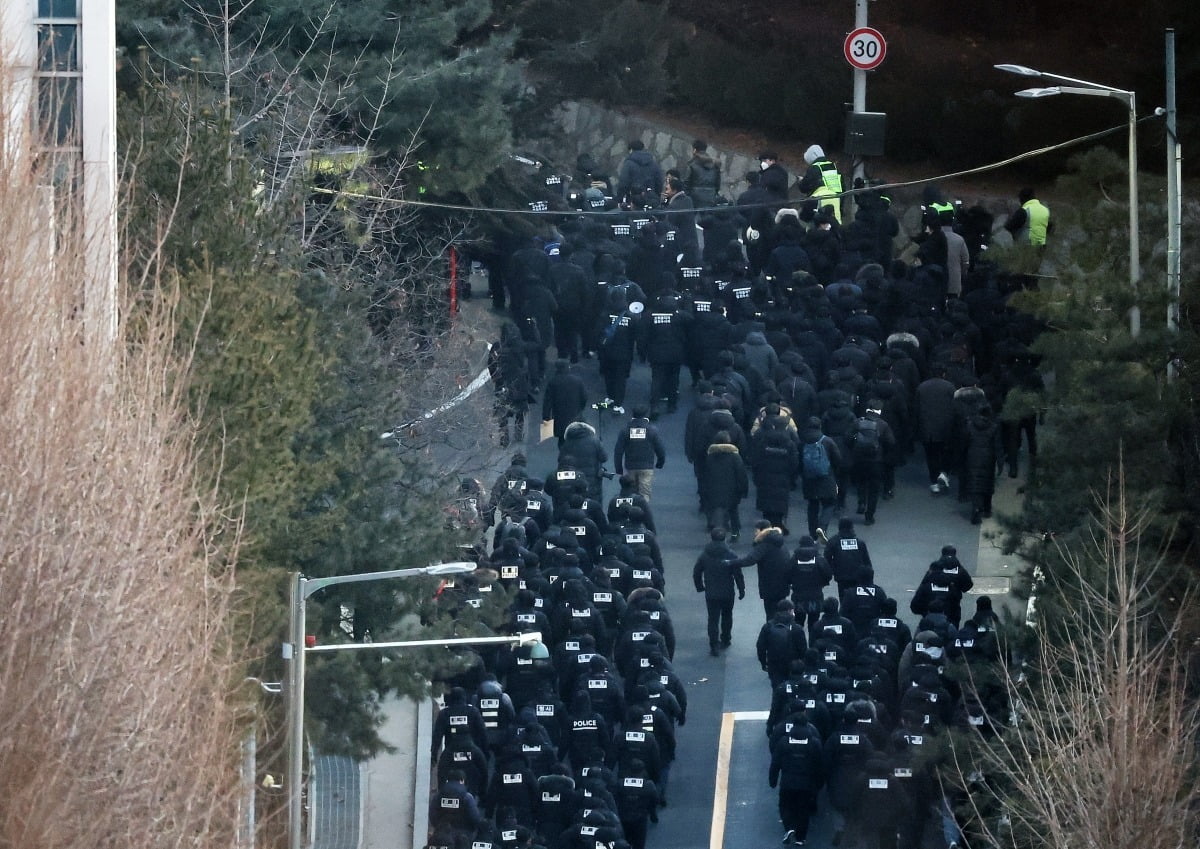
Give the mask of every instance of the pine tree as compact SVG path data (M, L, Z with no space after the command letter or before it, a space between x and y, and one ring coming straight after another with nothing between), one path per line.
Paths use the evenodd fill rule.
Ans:
M447 527L442 511L456 482L434 433L405 452L379 434L445 397L467 367L470 346L451 339L445 322L427 320L436 312L444 315L442 265L435 261L441 242L425 245L403 217L348 241L345 226L324 233L321 252L305 249L312 232L294 223L305 196L263 204L253 150L230 148L228 126L200 77L145 83L124 102L122 136L130 153L124 226L133 275L162 275L178 288L179 348L192 357L190 393L211 480L218 486L229 513L242 518L242 532L221 554L231 557L236 542L242 638L263 661L251 671L270 681L280 677L277 647L285 632L286 575L296 569L311 577L373 571L456 559L461 534ZM419 693L438 671L413 657L398 665L358 651L353 658L313 661L315 681L331 676L329 688L314 686L309 704L315 727L328 735L322 746L361 758L380 748L378 698L394 689ZM437 585L418 580L397 588L384 582L326 590L312 600L312 632L322 641L446 632L422 607ZM384 335L372 334L370 319L375 282L388 276L403 290L402 304ZM477 431L488 423L487 410L470 403L460 411L461 424L477 414ZM382 257L374 262L339 262L362 254ZM338 696L349 682L359 688L357 696Z
M1130 337L1128 313L1136 298L1128 279L1127 208L1119 190L1126 178L1125 164L1107 150L1095 149L1072 159L1072 171L1056 184L1051 257L1057 276L1039 281L1038 289L1013 296L1012 305L1033 312L1046 328L1032 348L1041 359L1040 370L1050 378L1043 397L1015 390L1006 400L1002 416L1016 416L1036 409L1041 415L1037 474L1027 483L1022 513L1012 519L1009 546L1021 546L1036 560L1043 539L1053 538L1068 546L1092 508L1092 500L1123 458L1127 491L1140 502L1160 505L1148 532L1156 544L1167 540L1181 520L1193 525L1180 498L1182 479L1174 472L1181 459L1168 440L1186 419L1179 393L1183 386L1166 382L1166 366L1174 340L1166 337L1163 295L1146 282L1135 295L1142 312L1142 332L1136 340ZM1154 280L1156 257L1144 268L1144 281ZM1195 337L1185 328L1183 338Z

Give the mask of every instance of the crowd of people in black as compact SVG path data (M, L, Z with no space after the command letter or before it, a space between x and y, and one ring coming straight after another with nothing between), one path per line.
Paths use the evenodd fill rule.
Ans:
M481 607L489 595L507 600L507 630L514 634L537 632L542 641L499 651L453 680L434 728L433 754L440 783L431 806L431 847L518 847L538 845L553 849L592 849L599 844L644 849L647 829L667 800L670 771L675 755L675 729L687 721L687 693L672 665L677 639L665 601L666 581L648 494L651 476L634 473L661 460L662 442L635 435L617 457L628 466L620 480L620 492L601 506L599 467L608 457L591 430L574 422L563 436L564 459L548 482L533 475L520 451L495 483L481 513L499 518L490 534L490 552L458 590L459 602Z
M1031 474L1036 455L1037 362L1028 349L1039 327L1006 303L1014 282L985 260L991 217L928 194L915 262L895 258L899 227L888 198L875 189L857 192L853 220L841 225L840 176L815 144L805 155L808 169L789 197L789 175L770 151L734 204L721 204L719 176L699 139L686 172L664 174L640 145L632 144L616 190L588 158L588 209L617 205L623 212L567 217L491 269L493 302L510 310L489 358L501 445L525 441L525 414L537 402L559 445L558 463L541 478L528 469L521 451L488 492L466 484L491 541L462 590L474 606L502 587L512 632L541 632L544 642L501 651L450 688L434 734L439 786L432 802L432 846L641 847L666 798L677 727L686 720L687 696L672 666L675 642L650 497L654 473L676 452L692 466L710 537L692 573L696 590L706 595L710 653L729 647L733 599L745 593L743 569L756 567L765 620L756 652L771 681L770 786L777 786L786 842L803 843L822 788L834 813L847 818L867 805L881 849L917 847L930 817L940 810L948 844L957 843L951 793L919 752L948 726L990 726L1007 716L1001 687L977 685L988 676L960 674L998 659L996 620L985 597L965 624L959 607L972 581L949 548L932 564L911 605L920 622L913 637L873 574L865 543L855 534L852 510L869 526L895 492L896 469L922 450L932 497L956 488L976 524L989 514L997 474L1016 475L1022 435ZM678 410L685 365L694 395L681 446L665 446L654 421ZM620 417L612 455L621 491L602 503L609 452L585 412ZM740 538L742 506L752 484L758 513L751 552L741 558L727 544ZM650 390L624 419L629 377L636 363L649 365ZM797 489L807 504L806 531L789 550L789 502ZM591 405L576 370L594 357L606 395Z
M841 519L837 533L822 547L805 535L790 554L780 545L781 531L763 522L754 547L764 605L773 611L757 637L756 653L772 689L767 731L770 750L769 785L776 788L785 844L804 845L823 789L834 821L834 846L849 826L862 844L875 849L918 849L929 826L938 826L947 846L957 847L963 839L954 807L967 787L940 772L945 731L975 728L988 735L1007 719L1007 696L996 674L1002 646L990 597L979 596L973 616L963 623L961 604L974 582L948 545L926 572L909 607L920 618L915 633L899 618L897 601L876 583L868 549L849 518ZM838 594L826 597L825 586L835 582Z

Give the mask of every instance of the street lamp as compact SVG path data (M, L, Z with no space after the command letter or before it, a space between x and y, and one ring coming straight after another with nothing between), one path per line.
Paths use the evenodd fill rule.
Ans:
M1140 331L1140 310L1136 302L1136 297L1140 276L1137 170L1136 99L1135 92L1088 81L1045 72L1015 64L996 64L995 69L1021 76L1036 77L1066 84L1026 89L1016 92L1017 96L1035 98L1067 94L1108 97L1116 98L1126 103L1128 110L1128 130L1129 264L1130 283L1135 295L1135 302L1130 312L1130 333L1135 339Z
M306 601L315 592L331 585L409 577L450 575L474 571L476 564L469 562L453 562L420 567L309 579L297 572L292 574L290 609L289 641L283 645L283 657L288 662L287 745L287 777L285 787L288 797L288 832L290 849L302 849L301 796L303 753L304 685L306 641ZM403 644L374 643L364 644L357 643L342 646L346 648L375 648L396 647ZM416 641L417 644L448 644L462 641ZM517 638L488 638L516 642Z

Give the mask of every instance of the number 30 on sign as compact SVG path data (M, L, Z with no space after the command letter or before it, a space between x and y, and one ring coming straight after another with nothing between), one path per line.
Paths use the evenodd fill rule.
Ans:
M886 52L886 42L881 33L872 28L864 27L853 30L846 38L844 44L844 55L848 63L853 67L860 70L870 70L879 66L885 58Z

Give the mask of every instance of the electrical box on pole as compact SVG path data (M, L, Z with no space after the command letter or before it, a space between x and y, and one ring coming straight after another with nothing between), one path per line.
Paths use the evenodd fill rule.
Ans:
M846 153L856 157L871 156L882 156L884 152L886 121L886 113L876 112L849 112L846 117L846 131L844 149Z

